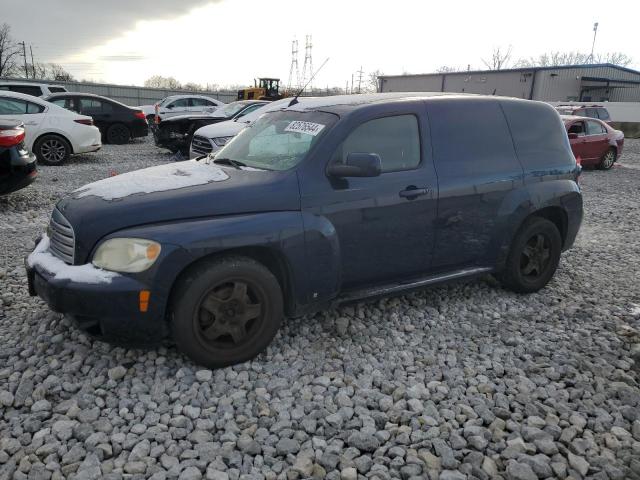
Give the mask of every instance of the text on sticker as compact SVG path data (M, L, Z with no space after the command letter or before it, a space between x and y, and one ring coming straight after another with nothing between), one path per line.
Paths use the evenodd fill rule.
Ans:
M308 135L315 136L317 135L324 129L325 125L311 122L301 121L292 121L285 129L286 132L292 132L308 134Z

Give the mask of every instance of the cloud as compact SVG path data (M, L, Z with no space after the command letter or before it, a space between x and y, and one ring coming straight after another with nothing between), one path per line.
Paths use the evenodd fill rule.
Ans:
M11 27L13 36L16 40L25 42L34 46L34 53L43 61L55 60L104 43L135 27L136 23L141 21L166 20L184 15L196 8L209 4L222 2L222 0L141 0L35 0L12 2L10 9L1 6L7 0L0 0L0 8L2 12L1 22L7 22Z
M128 54L120 54L118 55L105 55L98 57L98 60L109 62L119 62L138 61L143 60L146 58L144 55Z

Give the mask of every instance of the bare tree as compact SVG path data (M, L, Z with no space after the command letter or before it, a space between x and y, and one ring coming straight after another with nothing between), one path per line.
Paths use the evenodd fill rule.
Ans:
M368 74L364 89L365 92L369 92L374 93L380 91L380 84L379 77L385 74L379 69L376 69Z
M197 91L204 91L205 89L202 85L194 82L189 82L181 86L184 90Z
M17 73L18 70L16 61L20 51L17 44L11 36L10 31L10 27L7 23L3 23L0 27L0 77L5 76L9 76Z
M542 54L537 57L531 57L527 59L520 59L514 66L523 68L534 67L549 67L565 65L582 65L594 63L610 63L622 66L626 66L632 63L633 59L624 53L618 52L612 52L604 54L600 54L592 56L588 54L576 51L564 52L553 51L551 52Z
M439 73L449 73L462 71L462 70L456 67L448 66L444 65L436 69L436 72Z
M155 75L145 80L144 85L146 87L155 88L174 89L178 89L183 88L181 84L178 80L173 77L166 77L159 75Z
M501 47L495 47L489 60L482 59L482 61L489 70L500 70L507 67L512 53L512 47L511 45L505 50Z
M36 63L32 68L32 70L34 77L42 80L55 81L75 81L74 77L59 64L53 63Z

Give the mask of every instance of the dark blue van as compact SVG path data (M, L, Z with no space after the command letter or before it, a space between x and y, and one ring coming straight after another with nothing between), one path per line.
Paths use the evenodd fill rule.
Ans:
M506 288L523 293L538 291L548 283L557 268L562 251L572 246L582 220L582 199L577 180L579 172L561 119L551 106L536 102L495 97L448 95L398 98L381 95L309 99L261 117L214 156L132 172L84 186L56 205L48 230L26 261L31 293L42 297L54 310L72 315L82 327L107 339L156 341L170 336L195 362L214 368L252 359L270 343L284 317L300 316L338 303L383 295L488 273L496 274Z

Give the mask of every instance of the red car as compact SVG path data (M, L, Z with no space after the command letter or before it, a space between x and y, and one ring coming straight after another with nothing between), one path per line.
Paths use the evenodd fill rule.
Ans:
M567 130L572 150L577 161L584 166L595 166L601 169L610 169L622 153L624 141L624 133L614 129L604 122L598 119L572 116L561 116Z

